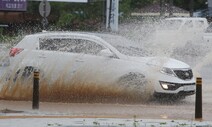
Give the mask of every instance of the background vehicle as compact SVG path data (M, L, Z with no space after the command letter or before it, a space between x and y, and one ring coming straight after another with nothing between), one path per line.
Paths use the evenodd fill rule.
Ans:
M158 45L156 46L161 45L161 47L165 47L165 49L170 49L171 51L169 52L172 52L174 47L184 47L187 43L200 42L202 41L202 37L204 33L204 32L208 26L208 23L206 18L198 18L194 17L190 18L174 17L176 18L167 18L163 20L162 21L156 31L155 37L155 41L154 42Z
M210 42L208 43L212 42L212 25L210 22L210 24L205 31L203 37L203 39L205 43Z
M121 53L129 54L130 51L136 51L131 49L136 49L138 55L139 53L139 48L130 46L131 42L122 37L115 35L103 34L68 32L45 32L26 36L16 46L12 48L10 52L11 66L10 66L14 81L19 81L17 79L30 77L30 75L35 68L41 71L42 79L51 83L57 82L57 85L62 84L73 86L77 85L90 86L94 85L109 88L106 86L112 86L113 89L129 90L129 91L133 90L138 96L142 93L149 93L157 95L163 95L178 96L184 97L195 93L195 85L192 71L189 65L171 58L143 57L128 56ZM129 50L128 53L125 49ZM132 52L131 55L135 55Z

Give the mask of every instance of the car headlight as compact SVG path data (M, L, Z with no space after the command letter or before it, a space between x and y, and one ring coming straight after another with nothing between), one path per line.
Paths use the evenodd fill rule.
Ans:
M176 75L173 70L169 68L163 67L160 72L164 74L166 74L172 76L176 76Z

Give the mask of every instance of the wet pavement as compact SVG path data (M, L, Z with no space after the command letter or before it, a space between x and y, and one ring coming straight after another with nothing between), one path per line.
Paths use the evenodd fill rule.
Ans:
M85 116L92 117L103 117L126 118L133 118L135 115L137 118L150 119L172 119L195 120L195 110L194 95L184 100L176 102L165 102L151 101L145 104L118 104L110 103L112 104L94 103L66 103L40 102L40 106L39 110L32 110L32 101L10 101L0 100L0 109L4 111L4 109L9 109L17 111L24 111L24 113L18 115L37 116L74 116L81 117ZM208 121L212 121L212 111L211 107L212 103L208 102L208 100L203 99L203 119ZM13 116L18 114L10 113L5 113L1 112L0 118L4 116Z
M203 120L195 120L194 115L194 107L193 102L182 101L180 102L170 104L166 103L162 104L157 102L151 102L148 104L107 104L93 103L95 104L87 103L56 103L40 102L40 110L32 110L32 103L29 101L7 101L1 100L0 103L0 122L0 127L38 127L45 127L49 126L58 127L106 127L151 127L155 126L168 127L177 127L181 126L188 127L212 127L212 114L210 109L211 105L203 105Z

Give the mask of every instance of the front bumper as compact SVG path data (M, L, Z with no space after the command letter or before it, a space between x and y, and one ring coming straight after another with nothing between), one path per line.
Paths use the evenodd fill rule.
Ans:
M196 85L194 81L195 80L190 80L192 81L187 81L186 83L186 81L179 83L180 82L176 83L170 82L158 81L160 82L156 85L155 89L156 87L154 94L155 97L162 97L160 98L169 97L183 97L195 94L196 90Z
M181 91L177 93L162 93L154 92L154 97L159 98L183 98L187 96L195 94L195 90L191 91Z

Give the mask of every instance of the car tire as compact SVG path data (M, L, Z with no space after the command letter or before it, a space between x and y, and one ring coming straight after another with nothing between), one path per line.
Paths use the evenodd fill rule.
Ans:
M30 66L27 66L23 69L18 69L18 72L17 70L13 79L14 83L18 78L21 78L23 80L30 79L28 78L32 77L32 74L34 70L34 67Z
M119 86L129 92L130 92L131 96L132 94L134 95L138 98L140 98L140 100L150 100L148 99L152 98L154 91L153 85L150 80L148 80L145 76L145 75L135 72L131 72L119 78L118 82Z
M142 74L131 72L129 74L123 75L123 76L119 78L118 83L120 85L123 87L130 89L139 89L143 87L144 87L144 86L147 82L147 81L144 75Z

